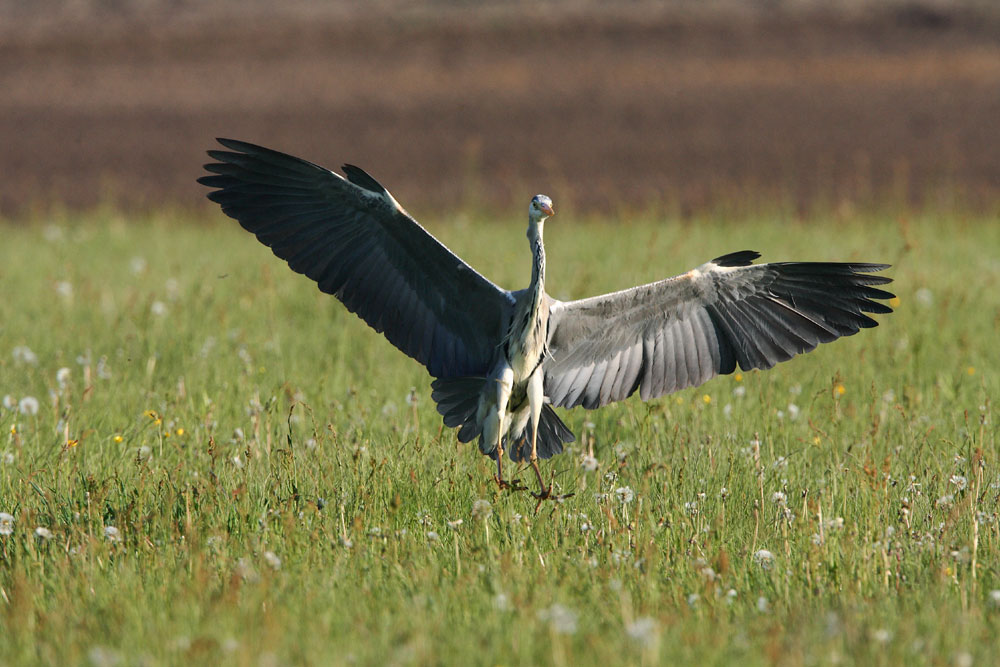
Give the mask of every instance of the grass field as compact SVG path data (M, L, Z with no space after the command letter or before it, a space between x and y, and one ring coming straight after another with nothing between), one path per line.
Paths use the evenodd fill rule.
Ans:
M232 224L199 224L177 217L137 220L109 214L0 228L0 397L0 652L0 664L636 664L987 664L995 660L1000 621L1000 472L994 396L1000 395L1000 227L993 218L875 215L851 219L663 220L576 224L557 216L547 227L550 293L559 298L584 296L678 273L722 253L750 247L769 259L891 261L897 310L879 326L768 371L718 378L701 387L644 404L638 398L595 412L562 412L579 441L545 465L569 499L538 511L528 493L498 494L489 461L440 426L424 371ZM460 218L432 230L490 278L512 289L527 281L529 258L522 222ZM592 472L581 464L591 447L600 467Z

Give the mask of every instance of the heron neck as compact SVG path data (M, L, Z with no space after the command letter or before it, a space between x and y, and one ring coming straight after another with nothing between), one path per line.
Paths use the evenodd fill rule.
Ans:
M534 301L539 301L544 290L546 260L543 241L543 226L540 221L539 223L529 225L527 234L532 252L532 267L531 282L529 286Z

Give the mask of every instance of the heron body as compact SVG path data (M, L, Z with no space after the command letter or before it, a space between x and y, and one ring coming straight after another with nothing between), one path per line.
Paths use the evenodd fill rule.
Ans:
M759 253L742 251L721 256L676 277L600 296L563 303L545 294L544 222L553 212L551 199L541 194L531 200L527 235L532 256L531 278L526 290L505 291L479 274L423 229L376 180L357 167L344 165L344 177L307 161L249 143L220 138L227 151L212 150L201 183L214 189L208 196L294 269L316 281L322 291L332 294L405 353L425 365L432 378L432 396L446 426L458 428L457 438L464 443L478 438L480 450L496 460L500 485L505 451L513 461L529 461L537 474L542 498L549 496L535 461L557 455L573 437L552 406L597 408L637 392L646 401L740 369L765 369L824 343L878 325L867 313L889 313L892 309L880 302L894 295L877 287L892 280L875 274L889 265L865 263L793 262L753 264Z

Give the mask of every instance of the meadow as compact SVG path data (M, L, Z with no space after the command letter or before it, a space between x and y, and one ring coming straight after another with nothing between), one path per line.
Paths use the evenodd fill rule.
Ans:
M576 299L679 273L726 252L753 248L769 259L891 262L896 313L879 317L880 325L764 372L738 373L646 404L634 398L595 412L559 411L579 439L562 455L542 464L568 499L539 507L527 492L498 492L489 460L444 429L431 401L427 373L228 220L174 214L146 217L99 211L85 216L57 215L0 230L0 664L156 665L413 664L987 664L995 661L1000 627L1000 445L996 435L1000 326L1000 228L995 218L952 212L733 216L705 215L688 221L654 214L580 223L560 214L547 225L550 294ZM430 226L438 237L494 281L513 289L527 283L530 263L522 219L465 215Z

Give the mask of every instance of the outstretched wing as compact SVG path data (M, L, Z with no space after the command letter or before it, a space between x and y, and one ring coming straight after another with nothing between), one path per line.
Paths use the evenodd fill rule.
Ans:
M869 274L889 267L883 264L814 263L776 263L752 265L759 253L744 251L720 257L684 275L610 294L566 303L555 301L551 304L547 356L544 361L545 393L555 406L572 407L578 405L591 409L626 398L638 389L645 400L700 384L715 376L733 372L738 364L743 370L766 369L818 345L878 324L864 313L890 313L891 308L875 300L892 298L893 294L872 286L888 284L892 279Z
M204 165L211 174L197 181L215 189L207 196L293 268L317 282L320 289L335 296L403 352L424 364L435 378L487 374L512 303L511 295L484 278L426 231L400 207L385 188L358 167L345 165L346 178L310 162L245 142L218 139L229 151L210 150L207 154L217 162Z

